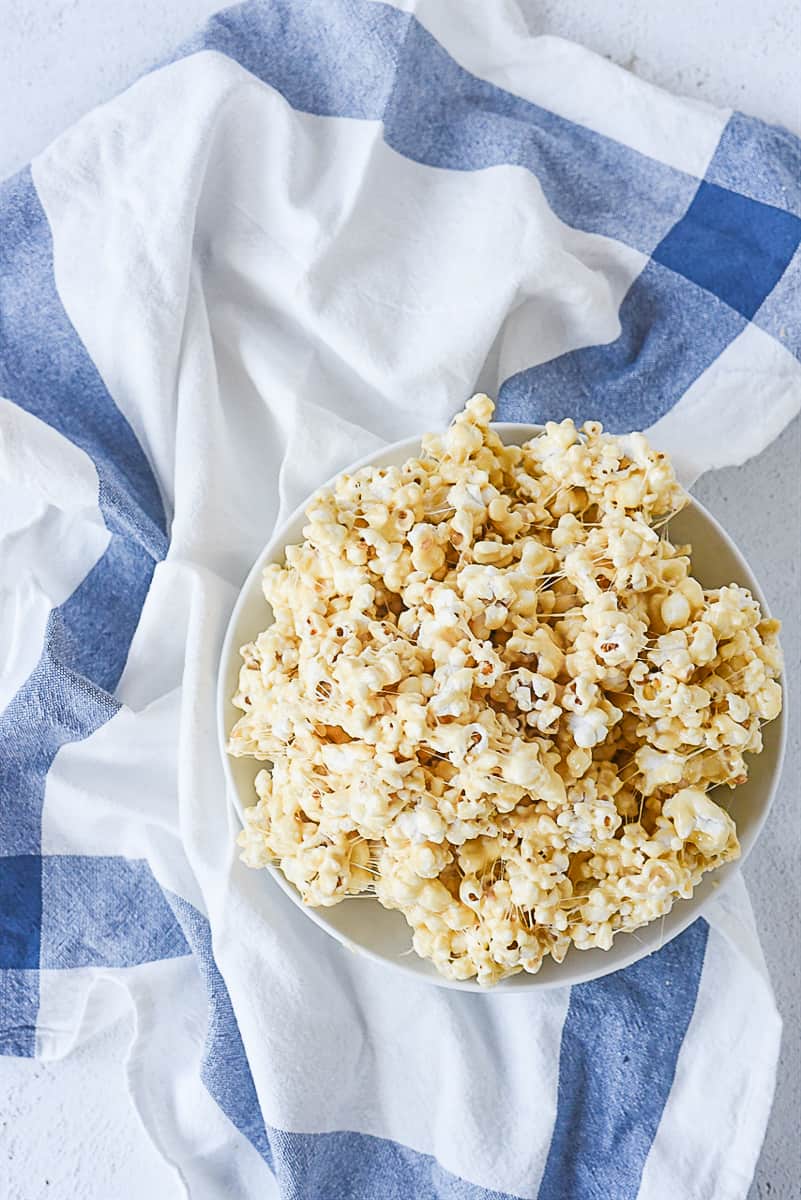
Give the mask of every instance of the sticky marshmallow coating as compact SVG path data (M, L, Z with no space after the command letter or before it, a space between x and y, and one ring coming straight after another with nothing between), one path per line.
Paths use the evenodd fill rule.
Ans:
M303 544L286 547L285 562L265 568L263 587L274 621L244 650L235 705L243 712L230 737L229 752L272 764L260 772L240 840L244 862L256 868L275 862L309 905L329 905L363 894L403 913L413 931L413 947L448 978L491 984L519 971L537 972L546 953L560 963L570 947L609 949L615 936L667 914L677 897L689 897L703 873L739 856L738 835L721 797L748 776L745 755L761 750L761 726L780 712L778 622L764 618L748 591L734 584L705 591L690 573L689 549L669 542L666 523L686 501L668 460L639 435L609 436L596 424L552 423L524 445L505 446L489 425L494 404L484 395L473 397L444 434L424 436L419 456L398 467L361 469L310 500Z

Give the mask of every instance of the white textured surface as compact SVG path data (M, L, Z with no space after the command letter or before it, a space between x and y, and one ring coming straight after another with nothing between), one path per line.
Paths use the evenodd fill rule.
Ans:
M680 0L659 7L634 0L601 6L590 0L520 0L532 33L555 33L580 41L657 84L722 105L730 105L801 132L801 99L795 77L801 42L801 9L794 0L765 0L758 7L743 0ZM149 1194L170 1200L182 1193L149 1144L126 1098L122 1062L131 1031L122 1023L57 1065L0 1059L0 1194L10 1200L102 1200L133 1200ZM165 54L218 6L213 0L186 0L172 6L145 0L130 6L93 0L0 0L0 179L20 166L84 111L110 97ZM774 1111L751 1200L794 1200L798 1195L798 1128L801 1111L801 970L798 930L801 827L797 783L800 764L797 720L783 783L772 820L746 871L785 1025L785 1043ZM786 617L785 650L794 678L791 710L799 712L799 514L801 510L801 426L797 420L782 440L750 464L703 478L696 492L729 529L759 574L775 612Z
M167 1167L145 1133L126 1095L124 1061L133 1032L131 1019L124 1020L85 1043L65 1059L55 1063L20 1059L0 1059L0 1195L5 1200L143 1200L175 1200L184 1195L171 1168Z

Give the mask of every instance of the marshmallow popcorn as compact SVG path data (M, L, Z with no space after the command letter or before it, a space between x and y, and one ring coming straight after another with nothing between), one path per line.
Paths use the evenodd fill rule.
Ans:
M403 913L413 932L413 947L446 977L489 985L521 970L536 973L547 953L560 963L570 947L609 949L617 931L629 931L668 913L676 897L689 897L704 872L739 856L736 826L724 808L726 791L747 779L747 754L761 751L761 726L780 712L778 622L764 618L749 592L735 584L705 591L690 573L689 546L673 546L666 536L668 519L686 502L669 462L640 435L610 436L597 424L552 423L524 445L505 446L489 426L494 404L483 394L472 399L443 436L424 436L419 456L399 467L362 469L312 498L302 544L287 547L284 563L264 569L264 591L275 621L241 652L244 662L234 703L243 713L230 736L229 753L266 761L239 840L248 866L278 865L309 905L331 905L364 893Z

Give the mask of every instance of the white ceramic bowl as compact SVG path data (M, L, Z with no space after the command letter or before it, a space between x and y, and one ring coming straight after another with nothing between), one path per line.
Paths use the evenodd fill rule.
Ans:
M653 952L692 923L742 866L764 825L779 778L786 736L786 720L784 714L765 728L763 754L750 757L748 782L726 795L727 808L736 822L742 850L741 859L706 875L690 900L677 901L668 915L635 932L617 934L612 950L579 951L572 947L562 965L547 958L536 976L522 972L495 985L494 993L578 984L618 970ZM239 712L231 703L241 662L238 648L254 639L271 621L271 613L260 586L264 565L283 561L285 546L302 541L305 503L278 530L257 559L246 580L232 612L221 655L217 700L219 745L231 799L239 815L255 800L254 778L264 764L248 758L230 758L224 746ZM401 913L384 909L378 902L342 903L327 909L304 906L297 891L277 867L265 869L265 905L270 904L270 888L276 883L312 921L352 950L430 983L464 991L483 991L475 981L449 981L440 976L431 963L409 951L412 933ZM708 588L736 582L749 588L768 614L763 594L743 556L715 519L694 499L671 523L670 534L672 542L693 544L693 574ZM380 467L399 465L420 451L418 437L394 444L346 469L349 473L368 464ZM524 442L541 431L538 426L499 423L492 426L506 443Z

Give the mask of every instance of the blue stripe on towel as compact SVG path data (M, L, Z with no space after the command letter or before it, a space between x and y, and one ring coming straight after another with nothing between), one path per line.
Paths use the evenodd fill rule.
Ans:
M435 1158L388 1139L352 1132L301 1134L273 1130L271 1134L276 1175L283 1194L295 1200L347 1199L352 1200L517 1200L514 1196L481 1187L446 1171Z
M801 239L801 220L785 211L702 181L685 215L669 232L653 252L653 259L717 296L749 320L754 315L783 274Z
M541 107L476 76L461 67L413 16L372 0L259 0L216 14L201 33L184 47L184 55L208 48L222 52L283 95L295 109L319 115L383 121L385 143L412 160L435 167L469 172L501 165L519 166L535 174L553 211L572 227L613 237L649 253L685 211L697 187L697 179Z
M789 131L734 112L729 119L705 175L706 180L710 183L801 217L801 140Z
M206 918L186 900L171 892L164 892L181 926L185 937L195 956L206 988L209 1016L201 1074L203 1082L212 1097L233 1124L254 1146L268 1164L272 1165L270 1146L253 1079L238 1024L225 982L214 959L210 927Z
M42 878L41 967L54 969L91 966L106 967L128 967L191 953L174 913L145 860L108 856L78 855L47 855L42 858Z
M36 969L39 965L39 940L42 910L41 859L38 855L9 855L0 859L0 969Z
M745 319L726 304L688 279L681 278L661 265L650 261L628 291L620 310L621 335L613 342L572 351L508 378L499 391L497 420L543 422L571 417L578 422L598 418L611 433L646 428L666 413L704 370L746 325Z
M798 299L801 295L801 250L797 250L793 258L776 286L764 302L753 319L753 324L770 334L796 358L801 360L801 304Z
M0 857L0 891L20 888L24 862L25 907L24 953L18 957L18 977L5 983L16 1007L31 1015L38 993L35 973L22 970L39 962L39 937L41 816L47 772L60 746L86 737L111 717L119 706L112 694L122 673L156 562L167 552L166 519L155 477L126 419L116 406L64 310L55 287L51 234L29 170L0 185L0 312L3 316L0 349L0 393L53 427L92 457L99 477L99 505L111 536L107 549L73 594L49 615L41 659L0 718L0 843L7 858ZM15 1054L33 1054L33 1022L20 1022L14 1038ZM13 926L15 918L0 910L0 945L21 947Z
M22 1057L32 1057L35 1051L36 1027L39 1005L39 969L0 968L0 1054Z
M677 1058L696 1004L709 927L700 919L663 948L620 972L573 988L561 1040L557 1115L549 1153L537 1200L636 1200L644 1166L675 1076Z
M112 399L63 308L55 286L50 229L28 170L0 186L0 310L3 314L3 339L0 354L0 392L63 434L92 458L99 477L99 506L112 537L105 552L72 595L49 615L41 660L0 718L0 841L6 853L36 854L40 847L41 812L47 771L60 745L86 737L112 716L119 706L112 694L122 672L156 563L167 552L166 519L155 477L128 423Z
M0 1054L30 1056L34 1049L39 997L39 970L93 966L123 968L191 953L173 913L145 860L128 860L120 857L64 855L3 856L0 865Z

